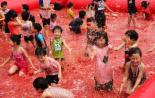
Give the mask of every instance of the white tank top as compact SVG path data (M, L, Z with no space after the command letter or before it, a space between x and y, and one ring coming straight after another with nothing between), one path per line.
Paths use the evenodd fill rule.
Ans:
M23 22L22 25L22 33L25 35L23 36L27 36L31 35L31 31L32 23L31 21L25 21L27 22Z

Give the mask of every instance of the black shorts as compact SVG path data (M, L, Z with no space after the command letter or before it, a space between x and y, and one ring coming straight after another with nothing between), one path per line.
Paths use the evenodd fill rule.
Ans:
M58 84L59 80L58 75L48 75L46 76L46 80L47 80L49 85L51 85L51 83L53 83Z
M132 15L137 13L137 8L135 7L128 7L128 12L131 16Z
M10 39L19 38L20 39L22 35L20 34L18 35L12 35L11 34Z
M33 35L29 35L31 36L24 36L24 41L27 42L31 41L32 42L34 38Z
M50 19L48 19L42 18L42 22L43 26L48 25L50 25Z
M104 11L96 11L95 15L95 19L98 27L101 28L99 27L104 27L106 24L106 17Z

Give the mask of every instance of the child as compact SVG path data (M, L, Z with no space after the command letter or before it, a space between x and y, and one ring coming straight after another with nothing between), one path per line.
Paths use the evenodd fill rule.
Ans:
M93 18L94 20L95 16L94 5L94 3L92 3L87 6L87 10L86 14L87 18Z
M108 61L109 55L109 50L111 47L108 43L108 38L107 33L99 32L97 32L97 36L94 41L95 45L92 53L91 56L92 60L94 57L95 56L96 56L96 60L95 75L95 81L96 87L95 85L96 90L100 90L101 89L110 91L111 89L112 91L113 83L113 72L112 67L109 63Z
M41 77L36 78L33 82L33 87L40 93L42 93L41 98L74 98L74 96L72 92L66 89L60 87L54 86L54 82L53 81L53 85L49 86L48 83L48 82L45 78Z
M38 50L40 51L36 51L38 52L37 55L38 56L41 63L40 67L41 68L33 73L36 74L44 71L46 75L46 79L48 80L48 84L51 85L52 82L53 84L53 82L57 84L58 84L59 80L60 80L62 75L60 74L62 74L61 71L61 66L57 61L50 57L48 57L46 51L43 49ZM51 80L54 79L54 81Z
M8 63L11 59L15 60L15 61L14 65L11 66L9 70L9 74L11 75L15 73L17 71L19 71L19 76L24 76L28 71L28 66L27 59L28 61L32 67L32 68L36 69L33 64L27 53L24 49L24 48L20 46L21 41L20 38L21 37L13 36L12 35L11 40L13 43L12 42L13 49L10 57L4 61L5 62L1 65L0 66L3 66Z
M21 27L22 29L22 33L24 36L24 40L26 43L26 47L28 50L28 43L31 42L33 46L34 47L35 47L34 44L34 39L33 35L31 31L32 27L32 23L33 22L29 21L29 13L27 12L23 12L22 15L22 21L23 19Z
M112 14L113 12L108 6L105 2L105 0L94 0L95 8L95 19L97 23L98 28L103 28L106 24L106 18L105 13L105 9L109 10Z
M67 17L71 19L74 19L74 15L73 6L74 6L72 2L69 2L67 5Z
M44 49L48 52L47 48L48 49L45 39L44 38L44 37L41 32L42 27L41 26L39 23L35 23L33 24L32 33L35 33L36 46L35 53L36 55L38 50L39 52L40 47L42 49Z
M51 30L57 25L56 20L57 19L57 15L52 13L50 19L50 28Z
M23 4L22 7L22 13L23 13L27 12L29 15L28 20L30 20L33 24L35 22L35 18L29 11L29 6L27 4Z
M146 1L142 1L141 6L142 8L142 12L145 20L153 20L153 18L150 11L149 7L150 3Z
M79 17L72 20L69 25L69 29L77 34L81 33L81 27L83 23L83 19L85 18L86 12L84 10L80 10L82 11L79 11Z
M121 93L126 83L127 83L127 88L126 93L129 94L133 93L141 84L143 84L146 79L145 72L145 65L143 63L141 57L142 59L142 53L140 49L136 47L132 48L129 51L129 56L130 60L127 64L126 62L125 70L125 74L120 88L120 93Z
M63 31L61 27L59 26L55 26L53 29L54 37L55 38L51 39L50 43L51 49L51 53L53 58L57 60L62 61L64 58L64 51L63 50L64 46L67 48L70 53L71 53L71 49L69 47L66 43L64 39L62 37L62 33Z
M11 10L7 8L7 3L8 2L4 1L2 2L1 3L1 8L3 13L5 17L5 18L4 22L5 20L4 29L5 33L9 33L9 30L7 24L9 20L8 19L8 12Z
M94 40L96 36L96 31L97 27L95 25L93 21L94 20L92 16L91 18L87 18L87 39L86 52L85 51L86 56L89 56L89 52L90 54L92 52L92 48L94 44Z
M135 0L128 0L128 14L129 12L128 21L128 26L130 27L131 22L133 22L134 29L136 26L136 15L137 9L135 4Z
M125 38L123 39L123 43L119 46L114 48L114 50L119 50L123 48L124 46L125 48L125 62L126 64L129 60L130 61L128 54L130 48L137 47L138 45L138 37L139 37L137 32L134 30L128 30L125 34ZM125 68L125 67L124 66L124 68Z
M40 12L40 16L42 20L42 23L44 28L45 34L45 36L48 37L49 28L50 22L50 17L52 8L51 7L51 0L39 0Z
M0 29L2 33L3 33L5 38L7 38L7 37L4 30L5 20L4 22L5 18L3 11L0 9Z
M14 11L12 11L14 10L10 11L10 21L8 23L8 27L11 34L11 37L14 36L18 37L22 35L19 33L21 33L20 30L22 24L20 20L19 20L17 16L19 15Z

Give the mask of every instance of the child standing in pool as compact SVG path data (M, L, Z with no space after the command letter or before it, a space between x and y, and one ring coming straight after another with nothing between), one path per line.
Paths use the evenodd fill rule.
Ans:
M126 62L125 70L125 74L121 85L120 92L121 93L126 83L127 83L127 86L126 93L129 94L133 93L141 84L143 84L146 79L145 72L145 65L143 63L141 57L142 59L142 53L140 49L136 47L132 48L129 51L129 56L130 60L127 64Z
M137 9L135 4L135 0L127 0L128 2L128 14L129 12L128 20L128 24L129 28L132 21L134 27L135 29L136 24L136 15Z
M95 85L96 90L101 90L101 89L110 91L111 89L112 91L113 83L113 73L112 66L110 65L108 60L109 56L109 49L112 48L108 43L108 38L107 33L103 33L97 32L97 36L94 41L96 46L94 46L93 53L91 54L91 58L93 59L95 55L96 59L95 74L95 81L96 87Z
M55 26L53 29L54 37L55 38L51 39L50 43L51 49L51 51L50 51L52 55L53 58L59 61L62 61L64 58L64 51L63 50L64 46L67 48L70 53L71 53L71 49L69 47L66 43L64 39L62 37L62 33L63 31L61 27L59 26Z

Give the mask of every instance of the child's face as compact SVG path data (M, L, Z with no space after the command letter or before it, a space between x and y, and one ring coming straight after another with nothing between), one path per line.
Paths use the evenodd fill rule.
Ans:
M130 60L133 66L136 67L140 64L141 60L141 58L139 54L137 53L135 54L133 54L130 58Z
M60 38L61 36L61 32L62 34L61 30L57 29L56 28L54 32L55 38Z
M2 5L2 9L4 12L7 8L7 6L5 4L3 7Z
M38 57L40 62L44 62L45 60L44 56L40 56Z
M105 40L102 36L100 39L97 39L97 44L99 47L103 47L105 44Z
M31 32L33 33L37 33L37 30L33 27L32 26Z

